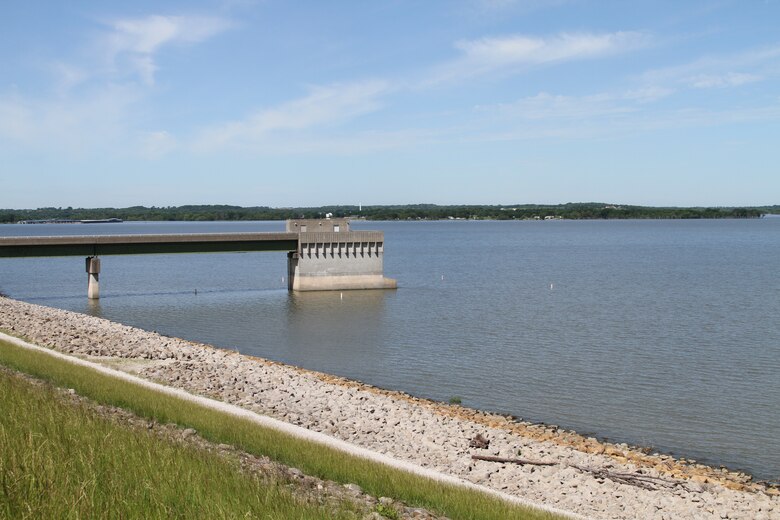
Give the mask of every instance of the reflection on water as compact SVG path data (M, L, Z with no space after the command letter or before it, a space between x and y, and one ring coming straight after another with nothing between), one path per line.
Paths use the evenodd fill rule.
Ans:
M391 293L381 290L368 290L366 291L337 291L294 293L289 293L287 319L287 348L292 357L306 364L309 360L318 359L318 365L327 366L329 371L342 374L355 358L372 359L372 364L382 365L383 352L382 343L370 339L384 336L385 318L385 300Z
M361 315L365 313L375 316L382 312L387 295L393 293L383 290L348 290L340 291L291 292L288 307L292 318L300 313L305 313L309 316L330 316L333 311L346 317L350 315Z
M102 307L99 299L87 299L87 309L83 314L88 314L96 317L103 318Z

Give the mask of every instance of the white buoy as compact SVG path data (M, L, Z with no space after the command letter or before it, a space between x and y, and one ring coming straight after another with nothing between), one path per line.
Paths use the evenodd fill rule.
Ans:
M550 290L553 290L554 286L553 283L550 283Z
M445 275L441 275L441 280L443 281L445 277L443 276Z
M340 299L343 300L343 293L340 293Z

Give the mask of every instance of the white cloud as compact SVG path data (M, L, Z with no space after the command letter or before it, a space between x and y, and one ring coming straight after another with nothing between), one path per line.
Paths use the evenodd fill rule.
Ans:
M153 16L117 19L103 23L105 29L87 47L77 62L52 61L48 67L54 78L51 96L14 92L0 95L0 141L17 146L59 151L69 154L108 149L135 152L147 157L158 157L176 147L175 138L165 132L138 133L134 126L138 123L135 110L143 99L147 86L153 85L157 69L156 54L166 46L195 44L226 30L232 25L226 18L199 16Z
M141 155L149 159L156 159L170 152L176 147L177 141L173 135L166 131L152 131L143 133L140 137L139 147Z
M616 97L605 94L600 94L580 97L557 95L542 92L534 96L523 98L513 103L481 108L496 111L513 119L538 120L583 119L623 114L635 111L632 107L618 103Z
M480 107L478 111L487 113L490 118L488 124L497 128L506 127L505 133L511 135L532 136L535 131L541 137L553 135L560 136L574 129L574 127L586 123L590 125L606 118L613 120L635 111L635 108L620 104L614 96L603 93L585 96L567 96L541 92L533 96L525 97L511 103Z
M310 94L302 98L284 103L276 107L259 111L242 120L224 123L202 131L196 142L196 148L206 150L225 147L253 148L264 144L272 134L280 132L303 131L316 127L334 125L377 110L381 106L380 97L390 91L387 83L380 81L368 81L349 84L339 84L311 88Z
M203 41L230 28L232 24L229 20L216 17L190 16L171 16L154 15L141 18L118 19L107 23L111 31L103 37L99 43L109 62L114 68L121 68L126 65L148 85L153 84L156 70L155 55L163 46L173 44L191 44Z
M741 52L705 57L685 64L659 69L651 70L644 73L641 79L649 83L682 86L689 88L719 88L736 87L778 76L778 67L780 63L780 45L766 47L751 49Z
M759 81L764 78L755 74L728 72L730 73L716 75L714 74L699 74L686 79L686 83L695 88L721 88L741 86L745 84Z
M535 120L579 120L621 116L638 113L646 109L644 105L663 98L672 94L674 90L658 87L648 87L639 89L620 92L608 92L579 96L571 96L541 92L535 95L522 98L511 103L493 105L477 106L478 112L487 112L514 119Z
M480 63L484 63L490 66L512 63L539 63L584 57L600 56L623 48L623 44L636 39L637 33L614 33L601 35L581 34L562 34L552 38L537 38L522 36L516 36L500 38L484 38L476 40L458 42L455 46L463 51L467 59Z
M623 98L636 101L642 103L649 103L670 96L676 91L670 88L652 85L626 92L623 96Z
M629 51L649 45L650 37L645 33L629 31L599 34L581 33L562 33L554 36L540 37L517 35L458 41L455 45L461 52L461 57L439 68L434 75L432 82L454 80L498 71L511 72L523 67L582 59L593 59Z

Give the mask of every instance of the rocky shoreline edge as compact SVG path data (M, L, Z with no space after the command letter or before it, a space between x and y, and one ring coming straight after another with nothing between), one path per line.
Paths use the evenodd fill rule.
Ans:
M553 426L518 422L509 417L427 400L349 380L170 337L73 312L0 298L0 329L49 348L88 359L197 394L212 397L374 450L541 504L596 518L780 518L780 494L777 488L752 481L749 475L636 449L624 444L607 443ZM499 462L473 459L473 455L498 458ZM486 438L487 447L473 441Z

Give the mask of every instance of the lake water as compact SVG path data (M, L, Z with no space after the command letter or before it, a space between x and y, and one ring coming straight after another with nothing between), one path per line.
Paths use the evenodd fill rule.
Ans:
M102 257L101 298L97 304L87 301L84 261L80 258L0 259L0 291L21 300L93 314L135 326L343 376L437 400L460 396L464 405L558 425L611 440L642 445L716 465L745 470L760 478L780 478L780 217L751 220L493 222L489 221L400 222L354 222L353 228L385 231L385 275L398 280L399 290L289 294L286 289L286 258L284 253L260 253L116 256ZM281 231L282 222L158 223L0 226L0 235Z

